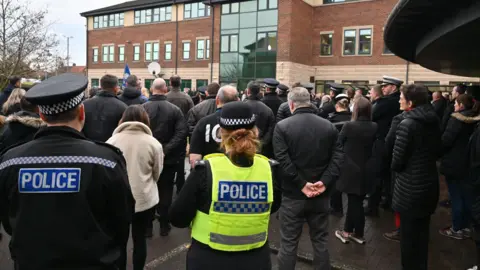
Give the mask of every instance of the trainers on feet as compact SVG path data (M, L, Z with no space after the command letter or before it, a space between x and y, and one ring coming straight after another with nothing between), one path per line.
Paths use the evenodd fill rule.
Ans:
M472 237L472 233L470 229L468 228L466 228L462 230L463 234L465 238L470 238Z
M360 237L355 235L355 233L351 234L350 233L349 239L359 244L363 244L361 245L365 244L366 241L365 241L364 237Z
M456 231L454 231L452 227L448 227L450 228L441 229L439 232L440 234L454 239L461 240L465 239L465 238L464 234L462 230Z
M342 230L336 230L335 232L335 236L341 241L345 244L348 243L349 243L349 234L345 232Z
M397 229L393 231L388 233L384 233L383 236L388 240L399 242L400 242L400 233L399 229Z

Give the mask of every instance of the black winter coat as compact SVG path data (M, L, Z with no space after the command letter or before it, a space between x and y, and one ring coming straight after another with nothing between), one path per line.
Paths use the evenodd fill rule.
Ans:
M280 106L283 102L278 96L275 92L271 93L265 93L264 97L263 97L262 101L265 105L271 109L274 114L274 116L276 116L278 112Z
M447 104L447 100L445 98L441 97L439 100L432 102L432 105L436 113L440 120L442 120L446 109Z
M275 117L271 109L261 102L258 98L250 96L246 101L252 109L256 117L256 126L259 130L259 138L262 144L261 151L262 154L269 158L273 158L272 138L275 125Z
M150 121L150 128L153 134L153 137L157 139L162 145L165 156L164 161L165 164L176 164L179 162L183 162L185 155L185 147L184 142L186 139L188 131L183 113L178 107L167 101L167 97L164 95L151 95L148 102L142 105L148 113Z
M283 184L282 186L284 195L292 199L306 199L306 197L301 191L304 186L307 182L316 182L321 180L329 191L333 187L340 174L340 169L343 159L342 147L338 143L338 132L334 126L327 120L323 119L315 114L317 112L312 108L297 108L292 116L278 123L275 129L273 140L273 146L276 158L283 170Z
M40 118L38 114L31 112L25 111L21 111L7 117L5 121L5 126L4 126L2 135L0 137L0 152L14 145L19 144L25 142L31 141L40 128L47 126Z
M335 104L332 100L331 102L325 103L319 110L318 115L323 118L328 118L330 114L335 112Z
M441 129L442 133L444 132L447 127L447 126L452 114L453 114L455 109L454 110L455 99L447 103L445 110L445 111L441 120Z
M280 105L280 106L276 116L276 121L277 123L284 119L285 119L291 116L292 115L289 107L288 102L285 102ZM318 108L313 104L312 103L311 107L315 114L318 114Z
M280 94L279 93L278 98L283 102L281 103L286 102L288 101L288 94L286 93L284 94Z
M215 100L216 96L208 96L205 100L198 104L193 107L188 113L187 119L187 123L189 131L189 136L191 137L193 131L199 120L215 112L216 110L216 102Z
M340 176L336 184L337 190L349 194L364 195L371 189L372 181L374 177L374 173L377 169L374 159L373 148L377 132L377 124L367 119L360 118L356 121L345 122L339 134L338 140L344 151L344 159Z
M454 179L463 180L468 176L469 162L468 164L469 156L469 140L475 129L476 125L480 120L480 116L475 114L472 110L466 110L465 111L457 112L452 114L445 130L442 136L442 140L443 156L441 160L440 172L444 175Z
M135 88L131 87L126 87L123 91L123 93L117 97L127 105L127 106L134 105L142 104L148 101L148 99L142 95L141 91Z
M118 125L121 118L127 107L128 106L116 97L118 96L108 91L100 90L95 97L84 101L85 111L85 124L82 130L86 137L92 140L103 142L105 142L112 136L113 132Z
M395 177L392 208L399 213L415 217L424 217L433 214L438 201L439 191L439 183L436 162L441 153L440 144L441 144L439 120L431 104L426 104L403 113L404 119L398 124L396 134L396 139L394 144L391 168L395 173Z
M400 92L398 91L387 96L382 97L376 100L375 104L372 111L372 120L378 124L378 133L380 138L385 138L387 135L393 118L397 115L401 113L400 108L399 102L400 96Z

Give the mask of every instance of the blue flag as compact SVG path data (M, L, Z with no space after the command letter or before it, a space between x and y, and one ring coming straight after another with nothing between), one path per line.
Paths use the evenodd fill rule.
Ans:
M126 87L126 83L127 79L131 74L130 75L130 70L128 64L126 64L124 70L123 81L122 85L122 89Z

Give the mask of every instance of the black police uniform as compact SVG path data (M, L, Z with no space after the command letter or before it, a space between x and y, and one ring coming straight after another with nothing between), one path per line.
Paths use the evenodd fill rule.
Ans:
M8 233L12 235L10 249L16 270L74 269L94 270L99 269L126 269L126 246L129 235L129 227L134 210L134 201L129 185L125 161L120 150L105 143L90 141L79 131L67 126L56 126L43 128L35 135L33 140L5 151L0 159L0 214ZM40 112L45 115L54 115L77 107L83 99L83 92L88 83L86 78L78 75L64 74L50 79L35 86L25 96L31 103L39 105Z
M270 89L270 92L266 92L262 100L262 102L270 108L274 114L274 116L276 116L279 108L280 106L283 102L282 101L278 96L275 90L279 84L278 80L272 79L264 79L265 87Z
M220 127L218 123L218 120L220 116L221 108L214 113L203 118L199 121L195 127L191 137L190 144L190 154L199 154L203 157L209 154L216 153L224 153L220 148L221 137L220 136Z
M323 118L328 118L329 114L335 112L335 103L332 99L332 101L323 105L322 108L320 108L318 115L322 117ZM344 90L344 86L335 83L331 83L330 86L330 90L334 92L335 94L335 96L339 94Z
M280 90L278 96L281 101L282 99L282 102L287 102L288 98L288 90L289 90L288 86L287 86L283 84L280 84L276 87Z

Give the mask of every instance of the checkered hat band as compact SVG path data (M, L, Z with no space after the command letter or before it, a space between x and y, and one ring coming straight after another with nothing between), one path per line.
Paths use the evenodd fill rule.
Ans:
M251 118L243 119L238 119L224 118L220 118L220 123L225 126L229 126L231 127L249 125L255 123L255 115L251 115L253 116Z
M84 97L84 92L81 92L80 94L66 101L59 103L51 105L39 105L39 109L42 114L49 115L53 115L61 113L67 111L76 107L81 103Z

